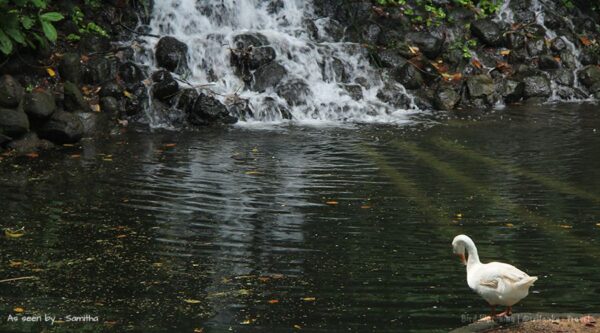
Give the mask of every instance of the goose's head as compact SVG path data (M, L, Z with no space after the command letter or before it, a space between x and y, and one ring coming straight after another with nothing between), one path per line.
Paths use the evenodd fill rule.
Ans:
M461 234L461 235L456 236L453 240L452 245L453 249L453 253L457 255L461 258L462 263L466 265L467 261L465 255L465 251L468 244L473 244L473 242L470 237Z

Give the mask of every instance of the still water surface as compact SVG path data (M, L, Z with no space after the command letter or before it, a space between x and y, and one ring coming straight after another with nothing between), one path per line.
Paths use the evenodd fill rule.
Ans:
M56 323L51 331L96 332L339 332L445 332L489 311L485 303L467 288L464 268L451 253L451 237L462 232L474 237L482 259L507 261L539 277L531 295L514 308L518 312L600 312L600 113L595 105L561 105L538 107L519 107L487 113L464 113L419 120L408 126L359 125L348 128L292 126L152 133L131 129L117 136L41 155L37 160L25 157L0 162L0 226L26 229L25 237L0 240L0 279L32 275L38 278L0 284L1 331L39 332L47 323L7 323L7 315L22 307L25 315L48 314L65 320L67 315L97 316L99 323Z

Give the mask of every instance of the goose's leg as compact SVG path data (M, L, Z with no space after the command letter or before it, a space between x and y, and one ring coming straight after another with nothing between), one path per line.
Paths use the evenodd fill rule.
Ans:
M491 313L490 317L493 319L496 315L496 306L494 305L490 305L491 309Z
M512 314L512 307L510 306L508 306L506 310L503 312L499 314L498 313L498 317L511 316Z

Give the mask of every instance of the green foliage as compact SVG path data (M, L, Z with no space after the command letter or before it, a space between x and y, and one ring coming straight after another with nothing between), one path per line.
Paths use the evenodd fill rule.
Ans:
M101 36L108 37L108 33L101 27L92 21L84 23L85 16L79 7L74 7L71 14L71 19L74 24L78 27L78 32L81 34L91 33L92 34L96 34ZM73 34L71 34L66 38L71 41L76 41L80 39L80 36ZM85 2L93 3L99 1L92 1L90 0ZM90 6L94 6L92 3Z
M462 53L463 58L468 59L472 58L472 56L471 49L475 48L477 45L477 41L474 39L468 39L470 40L462 41L456 41L449 47L452 49L457 49L461 51Z

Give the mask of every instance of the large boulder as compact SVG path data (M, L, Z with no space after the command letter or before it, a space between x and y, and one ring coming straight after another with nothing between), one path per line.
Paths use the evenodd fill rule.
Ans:
M424 80L420 71L412 64L407 62L401 67L397 68L393 71L392 76L395 80L402 84L405 88L410 89L418 89L424 84Z
M75 114L62 111L56 111L46 123L38 131L39 138L43 138L59 144L74 143L78 142L82 137L84 133L84 126L79 117Z
M600 82L600 67L598 66L592 65L588 65L579 71L577 75L580 82L589 88L591 87L598 82Z
M490 19L481 19L475 21L471 23L470 29L472 34L482 41L485 45L496 47L502 46L505 42L503 35L503 32L499 24Z
M483 98L491 95L495 92L493 79L489 75L482 74L476 75L468 78L466 83L468 92L471 98Z
M156 45L155 54L157 65L175 73L182 74L188 70L187 61L188 46L174 37L166 36L167 37L162 37Z
M3 75L0 79L0 106L8 108L13 108L18 106L23 96L24 91L22 86L19 83L19 82L9 75Z
M68 81L64 83L64 106L66 110L71 112L78 111L89 111L89 106L84 99L82 94L78 86L71 82Z
M45 119L51 116L55 112L56 108L55 100L53 94L45 91L34 91L30 93L27 93L24 97L24 101L23 106L24 110L29 117L36 119Z
M524 94L526 98L535 97L549 97L552 93L551 84L549 79L544 76L540 74L540 75L527 76L523 79L524 87Z
M406 35L407 42L416 45L423 54L427 57L431 59L435 59L439 55L442 50L444 40L426 32L413 32Z
M452 110L460 100L460 95L452 87L448 86L441 86L435 93L433 103L435 108L439 110Z
M168 102L179 90L179 84L172 76L169 72L163 70L157 72L153 74L152 78L154 82L152 88L152 92L153 96L159 100L164 102Z
M259 68L253 73L253 80L251 84L251 89L258 92L264 92L267 88L276 86L287 74L287 70L283 66L276 62L272 62Z
M16 138L24 134L29 131L29 121L27 115L20 109L15 109L1 108L0 106L0 134L13 138Z
M196 125L223 124L234 124L238 119L230 115L225 105L212 96L201 94L196 99L191 109L188 114L188 120L191 124Z
M80 83L81 79L82 72L82 68L80 59L80 55L76 53L71 52L69 53L65 53L59 63L58 70L61 77L64 81L70 81L76 83Z

